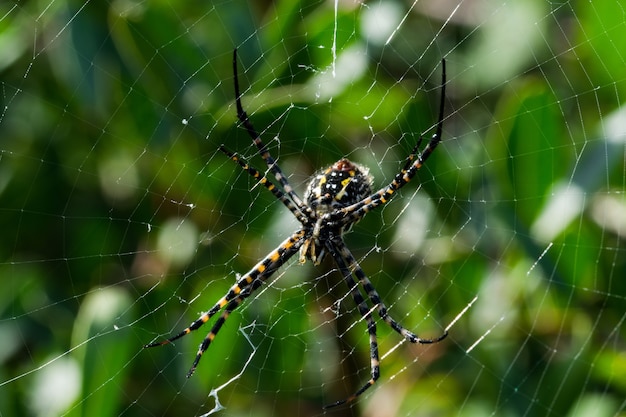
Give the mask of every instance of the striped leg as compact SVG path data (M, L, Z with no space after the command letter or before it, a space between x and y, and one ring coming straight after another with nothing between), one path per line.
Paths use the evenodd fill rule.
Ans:
M367 294L373 306L377 308L379 316L394 330L412 343L428 344L440 342L448 335L447 331L435 339L422 339L402 326L389 315L386 307L379 295L341 238L335 238L326 245L343 276L345 281L350 289L353 298L358 307L360 313L367 321L370 340L371 379L355 393L346 399L338 401L325 408L329 408L351 402L373 385L380 376L380 364L376 332L376 327L366 303L352 275L355 275Z
M441 141L444 114L445 96L446 72L445 60L442 60L442 72L441 95L438 120L435 133L423 151L419 152L419 148L423 139L422 135L408 157L404 167L396 176L390 184L360 202L348 207L339 210L334 214L329 216L329 220L337 223L338 226L343 226L354 223L360 219L368 212L376 208L389 202L398 190L408 183L413 178Z
M373 285L360 266L343 241L336 238L333 242L343 262L347 263L349 271L353 273L363 287L369 298L373 306L376 306L379 316L395 331L412 343L427 344L436 343L444 339L448 334L447 330L441 335L433 339L424 339L419 337L415 334L405 328L390 316L386 306L380 297Z
M186 376L188 379L193 375L202 356L209 347L224 323L229 316L243 301L251 293L245 290L238 296L229 302L224 310L213 326L210 331L200 344L195 358L193 363Z
M280 265L275 265L272 270L270 266L268 267L267 273L260 275L235 298L228 303L224 310L200 345L194 361L190 369L187 374L187 378L192 376L203 354L207 350L226 320L235 309L240 306L242 302L264 283Z
M237 111L238 118L245 128L259 150L261 156L286 193L299 208L304 211L309 211L303 202L290 185L277 163L270 154L268 148L262 141L260 136L251 123L247 114L244 110L241 101L241 95L239 87L237 60L237 49L234 49L233 56L233 63L234 83Z
M145 345L144 348L166 345L198 329L225 306L225 310L201 344L192 367L188 373L188 377L192 375L200 359L231 312L237 308L241 303L247 297L264 282L281 266L291 258L299 249L302 244L305 233L303 229L296 232L282 243L278 248L273 251L235 284L229 290L210 310L202 315L188 327L176 335L166 340Z
M342 274L347 285L362 317L366 320L370 342L371 378L362 387L353 394L347 398L328 405L324 407L325 409L332 408L347 403L351 402L373 385L379 377L380 373L379 353L377 340L376 325L372 317L371 312L356 283L345 259L342 255L342 251L330 240L326 246Z
M250 165L242 158L237 154L227 149L224 145L220 145L219 149L224 153L232 160L240 165L240 167L253 177L258 182L270 191L302 224L306 224L308 222L308 218L303 214L299 207L294 204L286 195L269 180L265 177L256 169Z

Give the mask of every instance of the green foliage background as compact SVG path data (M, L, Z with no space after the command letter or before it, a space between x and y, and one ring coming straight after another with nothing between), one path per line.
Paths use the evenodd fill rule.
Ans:
M183 378L205 329L173 346L143 351L142 345L178 331L214 303L234 281L235 272L244 273L295 228L286 212L234 165L216 149L223 142L264 169L244 130L237 126L232 85L232 49L238 47L245 107L292 183L301 193L308 175L344 156L371 167L379 187L392 178L421 132L432 131L436 118L442 56L448 61L448 88L443 143L398 200L360 222L347 241L398 319L425 337L439 333L476 295L478 299L454 326L447 341L432 347L402 345L384 360L381 382L355 405L327 413L336 415L599 416L626 415L625 287L625 176L626 15L620 2L468 2L450 5L403 2L329 2L171 2L4 1L0 11L0 415L198 416L215 406L209 392L246 370L219 394L223 415L321 415L322 406L352 392L368 378L367 334L347 299L336 318L327 308L347 292L329 261L319 267L291 265L282 269L278 283L231 317L191 380ZM382 5L407 15L388 46L371 40L363 23L364 15ZM338 57L358 50L353 77L342 84L331 80L334 41ZM391 351L400 340L380 325L381 353ZM400 225L407 219L428 220L406 228L408 243ZM425 241L406 247L425 227Z

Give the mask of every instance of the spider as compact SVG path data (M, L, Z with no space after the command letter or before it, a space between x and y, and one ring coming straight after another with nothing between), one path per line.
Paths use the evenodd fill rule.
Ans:
M355 400L376 382L380 374L380 364L376 325L372 314L375 309L381 319L395 331L412 343L429 344L440 342L448 335L447 330L435 339L424 339L406 329L389 315L387 308L374 287L344 242L343 236L350 228L370 211L389 202L400 188L410 181L432 153L441 140L444 110L446 75L445 60L442 60L441 94L436 132L423 150L419 151L423 136L422 134L409 155L403 168L388 185L373 193L372 188L373 178L366 167L343 158L315 174L307 186L303 201L294 190L256 131L242 105L237 66L237 49L233 54L233 66L235 97L238 119L252 139L262 158L280 186L276 185L235 153L220 145L219 149L268 190L301 222L301 227L234 284L216 304L181 332L163 341L146 344L146 348L168 344L198 329L223 309L222 313L199 346L194 362L186 375L191 377L202 357L231 313L294 255L299 254L299 262L304 263L308 259L318 266L328 253L340 271L360 314L366 322L370 343L371 377L363 386L347 398L328 404L325 408L335 407ZM370 309L357 284L361 285L371 304Z

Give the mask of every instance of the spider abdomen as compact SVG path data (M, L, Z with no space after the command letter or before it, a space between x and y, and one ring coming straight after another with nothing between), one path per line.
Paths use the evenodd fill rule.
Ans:
M335 209L346 207L359 202L371 194L373 179L369 173L369 169L359 164L354 163L345 158L336 162L332 165L314 175L307 187L305 194L305 198L307 203L318 215L327 213Z

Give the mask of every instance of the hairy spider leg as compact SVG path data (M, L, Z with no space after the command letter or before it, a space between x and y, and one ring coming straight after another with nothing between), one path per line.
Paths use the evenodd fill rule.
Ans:
M380 364L375 323L371 316L371 312L361 294L358 290L358 286L354 279L354 275L367 294L372 306L376 308L381 319L395 331L412 343L427 344L437 343L447 337L447 331L435 339L422 339L402 326L388 314L387 308L371 282L350 251L340 237L335 237L326 245L343 276L345 281L349 288L360 313L367 322L370 339L371 379L355 393L346 399L338 401L324 408L330 408L351 402L373 385L380 376Z
M274 196L277 199L303 224L308 223L308 219L302 212L299 207L294 204L285 194L268 179L264 176L255 168L247 163L248 162L236 153L229 150L224 145L220 145L219 150L226 154L230 159L238 164L245 171L249 174L259 183L269 190Z
M271 155L267 147L262 141L260 136L253 126L247 114L244 110L241 101L242 94L240 93L238 76L237 57L237 49L234 49L233 56L233 62L234 84L236 101L237 113L238 118L246 129L267 165L269 169L274 175L284 190L284 191L300 209L301 211L310 215L311 211L303 202L291 186L277 163Z
M209 311L203 314L188 327L176 335L163 341L145 345L144 348L166 345L186 335L199 328L224 307L226 308L211 330L200 345L199 349L193 364L186 377L191 377L202 356L231 312L239 306L244 299L264 282L297 252L302 244L305 234L305 230L299 230L293 234L262 260L234 285L229 290Z
M408 183L416 174L441 141L445 102L446 66L445 60L442 60L442 72L441 91L438 120L435 133L422 152L417 152L424 136L420 135L417 143L409 155L405 164L401 172L396 175L390 184L382 188L362 201L339 210L335 213L329 215L330 221L334 221L341 226L353 223L370 211L389 202L398 190Z

